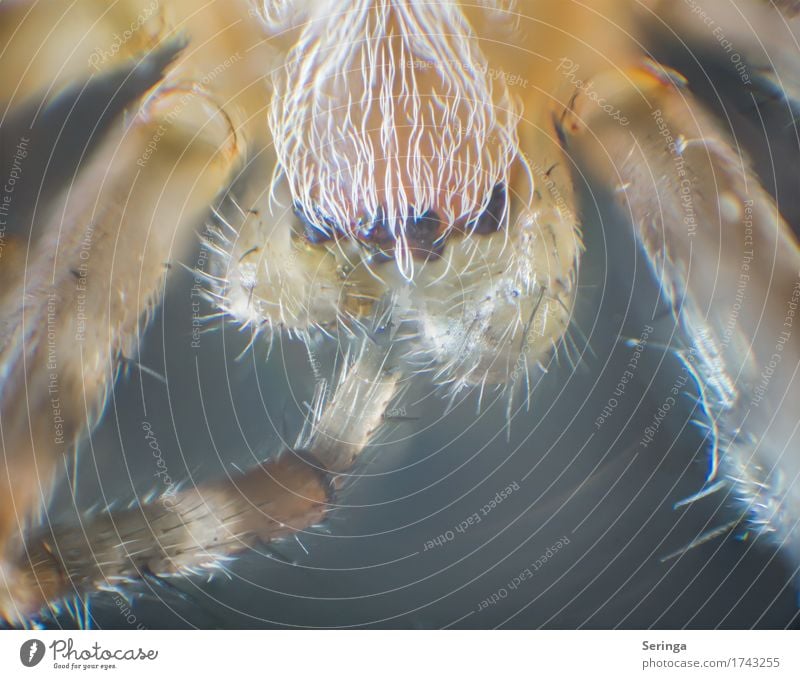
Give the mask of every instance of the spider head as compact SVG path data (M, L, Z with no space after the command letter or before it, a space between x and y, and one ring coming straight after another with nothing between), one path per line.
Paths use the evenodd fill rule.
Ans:
M414 3L365 0L309 14L275 81L268 121L276 154L267 220L253 219L238 232L234 272L224 271L226 308L234 317L259 328L286 328L305 338L318 329L326 333L389 321L411 339L408 361L434 367L438 381L455 391L480 384L507 384L529 380L527 358L539 359L563 333L570 315L578 241L570 206L570 181L559 142L538 123L523 125L519 103L510 96L506 81L494 79L478 40L459 3ZM537 189L531 158L543 176L556 190Z
M310 242L342 237L357 242L373 253L376 262L394 258L403 277L412 279L416 262L439 256L450 233L495 232L507 217L506 194L510 169L519 154L517 131L519 113L504 83L494 82L470 25L455 4L430 6L420 3L365 2L350 11L346 21L308 21L295 47L289 52L285 68L275 79L269 122L278 162L277 180L286 182Z

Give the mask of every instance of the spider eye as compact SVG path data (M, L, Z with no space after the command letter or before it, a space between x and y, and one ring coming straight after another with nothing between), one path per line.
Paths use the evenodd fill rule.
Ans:
M475 219L467 224L447 224L436 210L430 209L418 216L411 215L406 218L402 226L402 236L414 258L424 260L441 256L449 230L454 229L468 234L491 235L503 229L507 208L507 192L504 184L496 184L484 211ZM330 217L326 217L318 207L313 207L311 214L299 203L295 202L293 208L302 230L302 237L310 244L324 244L340 236L352 239L360 243L371 251L375 262L389 261L393 258L398 235L392 226L393 222L385 216L384 209L380 206L375 214L361 217L344 228Z
M417 217L411 216L406 219L402 229L404 238L414 257L421 260L440 256L444 243L443 235L446 231L445 225L434 210L430 210ZM371 219L366 219L363 224L355 232L356 239L369 248L374 250L373 261L379 262L392 260L397 238L384 214L383 210L379 209L378 213Z
M405 227L406 238L414 255L425 259L431 256L440 257L444 244L444 235L447 228L434 210L429 210L418 218L409 218Z
M316 223L311 222L308 218L304 209L299 203L295 202L293 206L293 212L299 221L302 228L302 235L310 244L320 244L332 240L335 229L335 224L329 219L323 217L321 220L327 228L323 229Z
M504 184L498 184L494 188L489 202L485 210L475 221L468 225L467 230L469 233L473 233L481 235L489 235L497 232L502 228L505 214L507 209L507 196Z

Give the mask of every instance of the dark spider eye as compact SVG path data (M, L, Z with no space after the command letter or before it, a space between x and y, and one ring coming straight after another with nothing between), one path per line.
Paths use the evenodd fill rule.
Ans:
M504 184L497 184L493 190L491 198L484 212L473 222L468 227L468 232L484 235L489 235L495 233L501 229L504 216L506 209L506 192Z
M430 210L416 219L412 217L407 220L405 230L407 240L412 251L416 256L424 259L430 256L440 257L444 244L441 238L444 230L441 220L435 211Z
M371 217L362 218L357 226L356 235L359 242L371 252L371 262L376 263L383 263L391 261L393 257L394 236L389 227L388 221L384 215L383 208L379 206L377 213Z
M384 244L392 242L395 238L389 228L388 221L385 217L382 206L379 206L377 212L371 217L362 218L359 222L356 233L358 239L365 242Z
M328 230L326 231L321 230L318 226L310 222L307 217L305 212L300 204L295 202L293 206L294 213L302 226L302 235L310 244L320 244L332 240L335 227L331 220L322 218Z
M441 255L443 244L440 240L445 230L443 223L435 211L429 210L419 217L409 216L403 226L404 237L413 256L423 260ZM383 208L379 207L375 215L359 222L355 233L357 240L371 251L372 261L378 263L393 260L397 236L391 229L390 222L386 219Z

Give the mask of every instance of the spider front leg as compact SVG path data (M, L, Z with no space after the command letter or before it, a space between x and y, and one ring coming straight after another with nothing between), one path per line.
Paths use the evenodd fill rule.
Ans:
M13 257L3 257L0 315L4 320L0 335L0 417L3 453L0 463L0 618L20 621L40 606L47 592L25 576L28 533L37 527L65 456L98 418L117 371L120 357L135 354L140 325L160 296L170 262L179 257L219 191L226 186L241 149L226 117L201 94L174 89L157 92L126 126L119 125L69 190L55 203L26 252L17 247Z
M688 42L692 51L707 52L734 75L744 90L763 85L778 97L787 99L795 109L800 103L800 60L798 56L798 38L800 34L800 4L795 0L705 0L701 3L675 2L671 0L649 0L636 7L649 27L669 39L673 33Z
M800 295L800 254L796 242L772 198L764 191L738 146L696 102L677 74L650 63L626 71L598 76L595 86L623 116L622 120L611 118L592 101L579 99L571 120L573 129L582 131L576 141L594 169L612 181L677 321L684 341L677 351L695 380L710 432L711 461L708 488L723 486L737 503L749 527L759 534L769 534L795 560L800 559L800 461L796 406L800 393L800 333L795 316Z
M12 107L44 93L49 97L54 96L65 87L97 75L142 54L158 43L164 30L164 2L157 0L121 0L111 4L97 0L74 0L68 3L22 1L0 3L0 67L8 80L0 99Z

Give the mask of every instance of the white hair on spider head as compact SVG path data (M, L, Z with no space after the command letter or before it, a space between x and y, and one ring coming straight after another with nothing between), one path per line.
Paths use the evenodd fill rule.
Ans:
M406 241L406 223L434 210L447 231L457 226L468 232L471 223L487 208L495 186L507 183L509 169L518 152L516 128L520 116L503 82L495 86L487 75L488 65L470 25L456 3L450 0L432 6L418 0L354 0L344 9L330 1L307 13L307 21L282 73L277 78L269 121L279 163L274 181L287 180L297 209L312 227L329 236L334 230L356 239L379 223L395 241L394 254L401 272L410 279L414 263Z

